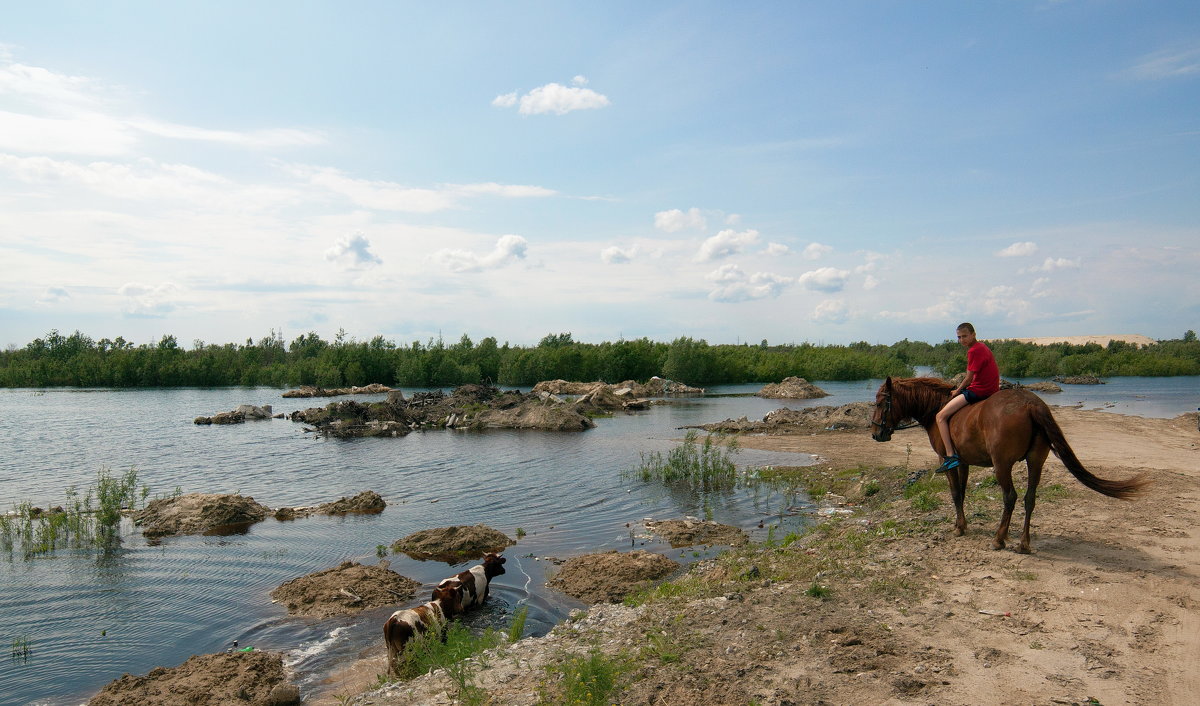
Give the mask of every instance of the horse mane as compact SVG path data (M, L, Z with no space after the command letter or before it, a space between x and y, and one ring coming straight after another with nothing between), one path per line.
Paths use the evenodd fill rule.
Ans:
M893 378L894 404L903 415L914 419L924 427L933 423L935 415L945 404L953 386L944 380L928 377L916 378Z

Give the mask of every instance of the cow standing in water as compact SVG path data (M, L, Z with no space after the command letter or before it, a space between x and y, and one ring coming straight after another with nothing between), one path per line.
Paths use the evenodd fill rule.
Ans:
M388 653L388 664L391 671L397 674L399 668L398 657L412 639L417 636L435 630L441 639L445 640L445 628L448 620L462 611L463 585L456 580L445 580L433 591L433 600L411 609L398 610L388 618L384 626L384 637Z
M486 600L489 594L489 588L490 582L494 577L506 573L503 564L507 561L504 557L494 553L484 554L483 563L444 580L439 584L439 588L456 581L462 586L462 610L480 605Z

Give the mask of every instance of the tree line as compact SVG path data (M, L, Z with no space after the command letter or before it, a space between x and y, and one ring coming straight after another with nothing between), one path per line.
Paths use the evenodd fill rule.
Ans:
M188 349L166 334L155 344L134 344L121 337L96 340L78 331L66 336L54 330L24 346L0 352L0 387L201 387L246 386L290 387L313 385L328 388L375 383L405 387L435 387L474 383L525 386L552 379L615 382L663 377L693 385L773 382L792 375L814 380L854 380L913 375L915 365L928 367L947 377L965 369L965 351L953 340L934 344L905 340L888 345L861 342L844 345L715 344L684 336L665 344L645 338L598 343L576 342L570 333L548 334L536 346L514 346L489 336L476 343L466 334L452 344L439 338L399 345L380 336L361 342L340 333L330 342L311 331L287 343L274 329L258 342L211 344L198 340ZM1191 330L1182 337L1142 347L1115 341L1106 346L1058 344L1043 346L1012 341L990 342L1004 377L1051 377L1056 375L1145 376L1200 375L1200 344Z

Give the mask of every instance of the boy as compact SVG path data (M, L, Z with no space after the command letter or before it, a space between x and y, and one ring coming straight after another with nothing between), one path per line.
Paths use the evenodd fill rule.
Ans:
M965 378L952 392L949 400L935 417L944 443L945 457L943 463L935 471L941 473L958 467L961 461L957 454L950 435L949 420L958 411L968 405L982 401L999 390L1000 376L993 354L987 346L978 340L972 323L961 323L956 330L958 342L967 348L967 372Z

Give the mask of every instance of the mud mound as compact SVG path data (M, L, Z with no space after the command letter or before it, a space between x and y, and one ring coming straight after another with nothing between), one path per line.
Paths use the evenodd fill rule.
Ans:
M738 420L728 419L721 422L685 427L702 429L714 433L750 433L783 434L804 431L860 430L869 428L874 404L869 402L856 402L837 407L819 406L795 410L783 408L770 412L760 421L751 421L744 417Z
M1105 382L1095 375L1077 375L1075 376L1055 376L1052 380L1056 383L1078 385L1094 385L1105 384Z
M249 706L281 706L300 703L300 694L296 687L286 682L281 655L267 652L235 652L193 656L176 668L154 668L145 677L126 674L110 683L88 702L89 706L126 706L131 703L140 706L176 706L180 704L222 706L229 704L245 704Z
M516 406L503 409L489 409L479 412L470 420L469 425L474 428L499 428L536 429L552 431L581 431L593 428L595 424L592 420L575 409L561 404L548 403L537 399L526 399Z
M793 376L785 378L782 382L765 385L755 396L773 399L810 399L830 396L825 391L803 378Z
M189 494L151 501L144 509L133 514L133 520L147 537L188 534L218 533L222 530L236 530L262 520L270 513L270 509L254 501L252 497L229 494Z
M381 496L373 491L364 491L351 498L342 498L336 501L321 505L318 509L319 513L334 515L352 513L375 514L383 511L386 507L386 503Z
M675 548L705 544L717 544L735 546L743 546L749 542L747 535L739 528L707 520L703 521L691 518L657 521L649 520L645 522L646 529L662 538Z
M453 564L466 560L479 558L489 552L500 552L516 542L497 530L480 524L473 526L452 526L418 531L396 541L392 546L393 551L404 553L415 559L422 560L433 559Z
M662 555L641 550L625 553L612 551L575 557L564 563L547 585L588 603L619 602L628 594L666 577L679 567L678 563Z
M326 389L313 386L302 386L298 389L284 392L281 396L285 398L305 398L364 394L378 394L390 392L393 388L377 383L372 383L365 386L354 386L343 388Z
M1023 386L1026 389L1040 392L1057 393L1062 392L1062 388L1056 383L1048 381L1044 381L1040 382L1030 383Z
M354 614L363 610L400 603L411 599L421 584L390 570L386 561L370 566L348 561L338 566L287 581L270 593L272 600L285 605L289 615L324 618L336 615Z

